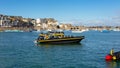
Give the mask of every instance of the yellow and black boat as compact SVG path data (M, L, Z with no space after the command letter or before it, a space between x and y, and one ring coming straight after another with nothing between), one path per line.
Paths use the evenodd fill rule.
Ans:
M84 36L68 36L64 35L64 32L49 32L47 33L40 33L38 38L37 39L37 43L53 43L57 44L64 43L80 43L81 40L84 39Z

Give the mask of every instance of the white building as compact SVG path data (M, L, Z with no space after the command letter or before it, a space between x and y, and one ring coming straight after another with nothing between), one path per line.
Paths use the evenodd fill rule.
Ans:
M40 19L36 19L36 25L34 26L38 26L43 29L51 29L56 26L58 25L58 23L55 19L51 18L38 18Z
M36 19L36 24L33 25L37 26L41 26L41 20L40 19Z
M9 16L4 15L0 15L0 27L11 27L11 23L10 22Z

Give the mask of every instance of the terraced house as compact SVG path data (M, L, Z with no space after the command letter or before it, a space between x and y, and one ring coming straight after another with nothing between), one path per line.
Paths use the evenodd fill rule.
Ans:
M0 14L0 27L11 27L10 18L9 16L4 15Z

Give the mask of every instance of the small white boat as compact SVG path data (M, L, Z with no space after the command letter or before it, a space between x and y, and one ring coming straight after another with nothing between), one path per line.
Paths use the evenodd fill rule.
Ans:
M104 33L109 33L111 31L104 29L100 31Z
M74 30L76 31L72 31L72 33L81 33L87 31L85 30Z
M113 31L120 31L120 29L113 29Z

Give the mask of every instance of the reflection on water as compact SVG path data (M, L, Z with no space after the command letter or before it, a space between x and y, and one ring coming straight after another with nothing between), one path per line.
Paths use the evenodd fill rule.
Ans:
M78 60L81 60L83 58L80 58L81 56L81 53L78 52L83 51L82 48L82 44L75 44L71 43L73 44L40 44L37 46L39 51L40 54L41 52L42 58L41 56L41 61L43 61L43 63L47 64L47 66L46 68L48 68L48 67L51 68L64 68L69 67L67 68L71 67L76 68L77 64L79 64ZM79 58L79 59L76 59L78 56ZM70 62L72 63L67 63Z
M76 43L64 44L49 44L45 43L47 44L35 44L38 46L50 47L53 46L81 46L84 45L80 43Z
M120 61L106 61L107 68L120 68Z

